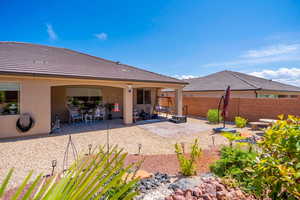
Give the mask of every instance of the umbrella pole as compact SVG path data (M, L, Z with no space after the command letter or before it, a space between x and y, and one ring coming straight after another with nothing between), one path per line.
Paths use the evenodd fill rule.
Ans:
M219 101L218 110L218 123L220 123L220 109L221 103L224 98L224 96L222 96Z

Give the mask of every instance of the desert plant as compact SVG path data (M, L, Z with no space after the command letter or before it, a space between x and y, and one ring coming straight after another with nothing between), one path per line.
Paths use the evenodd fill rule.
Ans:
M221 114L221 112L218 112L218 109L209 109L207 113L207 118L210 123L218 123L218 122L223 120ZM218 116L219 114L219 118Z
M187 176L191 176L196 174L196 163L200 156L202 152L201 148L199 146L198 138L197 140L196 138L191 148L191 152L189 157L186 157L186 155L184 155L184 152L181 145L177 143L175 145L175 152L176 152L180 167L180 171L182 175Z
M104 151L104 147L101 147L99 152L95 155L87 157L75 163L61 176L57 175L49 178L43 178L42 174L38 175L33 182L28 183L32 175L31 171L22 183L16 190L11 199L15 200L20 199L25 200L29 199L38 200L70 200L81 199L85 200L98 199L113 199L117 200L122 199L132 199L137 193L135 190L135 186L138 181L133 175L131 179L123 178L128 174L136 167L134 163L128 166L123 165L127 154L122 153L122 150L118 150L116 146L108 152ZM13 172L11 169L0 187L0 199L5 193L5 189L8 184Z
M236 117L235 118L235 123L236 127L241 128L242 128L246 127L248 120L244 118L238 116Z

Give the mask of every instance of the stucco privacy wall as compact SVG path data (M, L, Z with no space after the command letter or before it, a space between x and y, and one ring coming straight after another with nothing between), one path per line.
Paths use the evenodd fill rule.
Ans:
M34 126L26 135L30 135L48 133L50 132L50 89L50 85L49 81L45 80L26 79L18 78L0 78L0 82L16 82L20 84L20 113L30 113L36 122ZM16 122L20 115L4 115L0 117L0 138L15 137L22 136L23 133L18 132L16 128Z
M224 93L224 91L219 91L195 92L190 92L184 91L183 94L183 96L188 97L219 97L223 95ZM254 91L232 91L231 93L231 97L236 98L256 98L256 95ZM165 96L175 97L175 92L173 92L169 91L171 92L163 92L161 93Z
M69 86L57 86L51 88L51 108L52 120L56 114L58 114L61 120L64 121L68 121L68 112L66 108L66 98L67 100L66 88ZM109 103L118 103L120 111L118 112L112 112L113 118L119 118L123 116L123 90L122 88L103 86L87 86L90 88L100 88L102 93L103 101L104 104Z
M300 98L284 98L280 99L260 98L256 99L250 98L231 98L229 106L229 119L233 121L235 116L241 116L246 118L251 121L256 121L261 118L269 118L276 119L279 114L283 114L288 115L288 114L300 116ZM183 97L183 106L188 105L188 114L196 116L206 117L207 111L210 109L214 109L218 108L219 98L207 97ZM167 106L167 100L163 98L159 100L161 105ZM175 98L172 98L173 103Z

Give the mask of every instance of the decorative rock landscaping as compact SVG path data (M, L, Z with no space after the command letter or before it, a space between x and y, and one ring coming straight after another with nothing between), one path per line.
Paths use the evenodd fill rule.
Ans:
M236 188L231 188L223 184L220 179L212 176L210 177L202 177L200 181L201 183L197 186L191 189L189 189L183 190L179 188L175 189L174 193L171 195L165 198L165 200L219 200L255 200L255 198L254 197L244 193L240 189Z
M171 178L168 174L157 172L151 177L143 179L139 182L138 186L138 190L143 193L146 193L147 191L155 189L164 184L170 183L171 182Z
M202 176L186 177L179 177L176 179L172 178L166 174L156 173L153 177L141 180L139 187L141 194L134 200L253 200L257 199L250 195L245 193L238 188L232 188L228 186L223 184L220 179L216 177L210 173L200 175ZM163 177L170 177L168 178L161 178Z

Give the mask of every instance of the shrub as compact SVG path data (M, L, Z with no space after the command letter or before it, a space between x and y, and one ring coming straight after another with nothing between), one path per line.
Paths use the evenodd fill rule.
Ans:
M280 116L280 119L271 128L267 129L262 141L258 144L261 150L258 161L255 167L256 175L254 180L256 184L265 189L269 197L273 199L296 199L296 197L300 200L300 119L289 115L287 120L283 120L283 116Z
M248 150L244 150L240 148L234 147L223 147L221 150L221 158L212 165L210 166L210 170L217 175L221 177L225 177L227 179L231 179L231 178L235 179L242 188L246 190L251 190L253 189L252 185L252 180L253 172L252 168L255 163L255 159L257 155L255 152L249 152Z
M189 176L196 175L196 163L200 156L202 152L201 147L200 149L198 141L199 140L195 139L194 143L191 148L191 154L189 158L185 156L181 145L177 143L175 145L175 152L176 152L180 167L180 172L185 176Z
M287 120L283 120L283 116L280 116L280 119L271 127L267 129L262 139L258 144L259 152L255 152L238 149L230 147L224 147L221 151L221 159L211 166L211 171L222 177L231 177L235 179L242 188L249 192L253 193L260 198L268 197L272 199L284 199L293 200L300 199L300 119L289 115Z
M210 123L218 123L218 109L209 109L207 113L207 118ZM219 112L219 121L220 121L224 120L222 119L221 112Z
M235 118L235 124L238 128L242 128L246 127L248 120L244 118L238 116L236 117Z
M91 156L75 163L68 169L62 177L58 175L45 179L40 173L30 184L29 181L32 175L31 171L13 195L12 199L32 199L55 200L92 199L131 199L138 193L134 190L138 179L133 176L130 179L124 180L124 176L132 171L136 167L135 164L127 166L123 165L127 154L123 154L122 150L118 150L115 146L109 153L105 152L103 148L94 156ZM0 199L5 193L5 189L12 175L13 170L10 171L0 187Z

